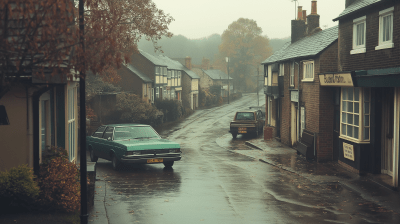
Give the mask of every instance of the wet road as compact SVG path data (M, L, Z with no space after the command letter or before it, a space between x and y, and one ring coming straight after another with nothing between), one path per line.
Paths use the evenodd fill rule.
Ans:
M209 109L196 111L193 115L181 122L158 130L160 134L169 139L180 143L183 154L182 160L175 162L172 170L165 170L163 164L128 166L119 172L113 171L110 162L100 159L97 164L96 202L89 218L90 223L173 223L177 224L196 223L357 223L381 223L380 220L393 221L385 211L372 213L370 204L360 205L365 201L355 193L336 184L321 184L261 162L257 158L262 151L250 148L244 144L248 137L239 135L235 141L228 132L229 123L237 110L257 105L257 94L248 94L231 104ZM96 215L101 206L105 206L105 214Z

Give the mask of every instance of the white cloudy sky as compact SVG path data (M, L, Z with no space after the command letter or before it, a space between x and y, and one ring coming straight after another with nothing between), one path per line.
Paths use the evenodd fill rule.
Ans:
M292 0L153 0L156 6L172 16L175 20L169 26L170 31L176 35L182 35L191 39L195 39L207 37L213 34L222 34L225 29L234 21L242 17L255 20L258 26L262 28L263 34L271 38L284 38L290 36L291 22L295 17L295 2ZM338 25L331 20L335 18L345 9L345 0L317 0L317 12L320 16L320 25L322 29ZM307 10L307 15L311 14L311 0L298 0L298 5L303 6L303 10Z

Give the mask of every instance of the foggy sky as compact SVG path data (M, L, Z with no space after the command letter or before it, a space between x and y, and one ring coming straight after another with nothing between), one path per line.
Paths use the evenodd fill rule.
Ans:
M255 20L258 26L262 28L263 34L271 38L284 38L290 36L291 22L295 17L295 3L291 0L152 0L158 8L171 15L175 20L170 24L169 29L175 35L182 35L191 39L197 39L207 37L213 34L222 34L224 30L228 28L228 25L242 17ZM335 18L345 9L345 0L317 0L317 12L320 16L320 28L325 29L337 25L337 22L331 21ZM298 5L303 6L303 10L307 10L307 15L311 14L311 0L298 0Z

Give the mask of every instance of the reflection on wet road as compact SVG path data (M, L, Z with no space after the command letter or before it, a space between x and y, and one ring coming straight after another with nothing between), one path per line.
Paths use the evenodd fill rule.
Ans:
M239 136L234 141L228 132L229 124L236 111L256 105L257 94L247 94L241 99L219 107L197 111L184 121L159 128L159 133L166 138L180 143L183 154L182 160L175 162L173 169L167 169L161 164L126 166L119 172L113 170L110 162L100 159L97 165L96 202L89 218L90 223L172 223L176 224L199 223L355 223L375 222L380 219L370 215L357 215L362 211L357 204L362 203L359 196L335 183L322 185L270 165L261 162L257 159L262 156L262 151L250 148L244 144L249 136ZM105 206L105 214L100 214L102 210ZM350 213L345 210L352 209Z

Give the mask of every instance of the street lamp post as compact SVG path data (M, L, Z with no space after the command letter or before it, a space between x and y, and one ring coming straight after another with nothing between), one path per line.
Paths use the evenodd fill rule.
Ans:
M230 86L229 71L229 58L228 57L224 58L226 59L227 65L228 80L228 103L229 105L230 91Z

